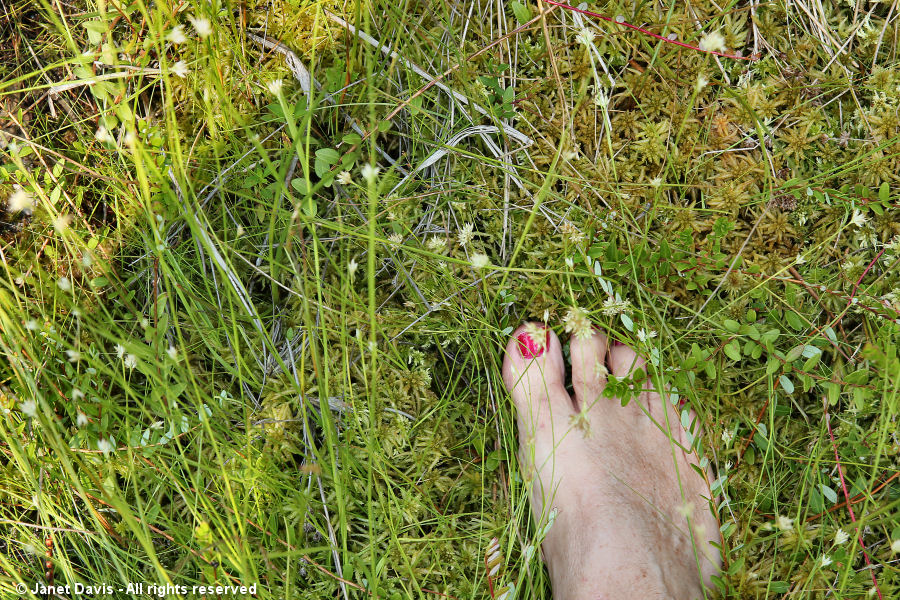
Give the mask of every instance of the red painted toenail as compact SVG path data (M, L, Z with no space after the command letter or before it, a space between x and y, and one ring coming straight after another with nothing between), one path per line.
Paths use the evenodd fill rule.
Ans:
M549 343L549 331L546 331L546 342L542 345L534 341L528 333L522 333L517 336L517 340L521 354L526 359L530 359L540 357L544 352Z

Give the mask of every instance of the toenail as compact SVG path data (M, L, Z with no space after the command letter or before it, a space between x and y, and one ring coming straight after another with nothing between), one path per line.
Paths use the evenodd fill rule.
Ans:
M521 354L526 359L530 359L540 357L544 352L549 343L549 329L546 333L546 340L544 344L540 344L533 339L528 333L522 333L517 336L517 340Z
M624 344L624 343L618 340L614 340L613 342L613 346L616 347L625 345Z

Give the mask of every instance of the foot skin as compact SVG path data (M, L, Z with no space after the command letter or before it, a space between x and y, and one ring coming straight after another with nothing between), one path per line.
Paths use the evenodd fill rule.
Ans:
M534 520L543 527L552 511L556 516L541 546L551 577L554 600L599 600L628 598L689 600L704 597L703 587L721 566L719 551L708 543L719 540L717 522L708 508L709 485L690 465L700 461L696 453L686 454L687 444L678 409L649 388L623 407L618 399L602 397L608 374L624 378L646 363L629 346L608 343L607 336L597 330L587 339L572 338L570 343L574 399L565 389L565 365L558 337L550 330L529 322L515 331L506 349L502 375L516 407L520 446L519 461L532 486L531 497Z

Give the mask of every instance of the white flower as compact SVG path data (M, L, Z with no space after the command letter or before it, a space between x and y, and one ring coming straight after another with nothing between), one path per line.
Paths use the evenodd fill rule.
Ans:
M475 269L482 269L490 265L490 260L488 256L482 253L476 253L472 255L471 260L472 267Z
M724 52L725 50L725 39L723 35L717 31L706 34L703 38L702 38L699 45L700 49L705 51Z
M184 25L178 25L173 27L167 35L166 39L174 44L180 44L186 42L187 38L184 32Z
M339 173L336 178L338 182L344 185L349 185L352 181L351 175L348 171L344 170Z
M587 339L593 335L592 326L587 311L579 307L571 307L563 319L566 332L571 332L576 338L583 339Z
M57 286L63 291L67 291L71 290L72 286L70 281L67 277L63 276L57 280Z
M352 257L347 266L347 270L349 275L352 280L358 268L358 263Z
M114 348L117 356L120 359L122 359L125 353L126 348L122 345L117 343Z
M108 455L113 449L112 445L109 440L105 439L100 439L97 443L98 450L102 451L104 455Z
M78 401L79 400L84 399L85 395L81 390L77 388L73 388L71 391L71 396L74 401Z
M71 215L59 215L53 219L53 225L55 230L58 234L62 234L67 230L72 219Z
M833 562L831 558L827 555L823 555L820 560L822 566L824 567L829 566Z
M193 27L201 39L208 37L212 32L212 27L210 22L208 19L201 17L190 17L189 19Z
M858 209L854 209L854 211L850 223L858 227L862 227L868 222L868 218Z
M65 351L68 357L69 362L78 362L81 358L81 354L79 351L70 349Z
M34 203L32 196L26 191L19 187L17 187L8 199L8 210L13 213L18 212L26 212L30 213Z
M85 413L84 413L79 410L77 413L76 424L78 428L84 428L88 423L88 419Z
M403 238L401 234L397 233L393 233L388 236L388 240L392 245L397 246L402 245Z
M646 342L650 339L657 337L657 332L653 330L646 331L641 327L637 332L638 339L642 342Z
M776 519L776 525L779 529L783 531L787 531L793 529L793 519L783 515L779 515Z
M472 223L466 223L460 230L457 237L460 245L464 247L470 243L474 236L473 230L474 226Z
M849 535L843 529L839 528L835 533L834 538L834 545L841 545L845 543L849 539Z
M601 359L596 359L594 365L594 374L597 378L601 379L605 379L609 374L609 370Z
M25 415L32 418L36 417L37 413L37 406L34 400L27 400L21 404L20 409Z
M576 36L575 38L578 43L587 46L591 45L595 37L595 33L591 29L587 28L582 28Z
M446 248L446 241L443 237L433 236L426 243L426 247L431 251L437 253L443 253Z
M34 331L38 329L38 325L37 321L33 319L30 319L26 321L24 325L27 331Z
M628 300L617 299L611 296L603 303L602 312L605 316L614 316L621 313L630 311L631 305Z
M894 554L900 554L900 539L896 539L898 540L893 540L891 544L891 552Z
M133 354L128 353L124 358L124 366L130 369L136 368L137 363L137 357Z
M96 140L102 143L114 143L115 141L114 137L111 133L105 126L100 125L96 131L94 136Z
M604 90L599 90L595 95L593 100L595 105L596 105L602 109L608 107L610 100L609 96L606 94Z
M267 83L267 88L270 93L277 96L281 94L283 87L283 80L280 78L271 81Z
M734 432L730 429L724 429L722 432L721 438L724 444L729 444L734 438Z
M572 257L566 257L565 259L565 263L568 268L571 269L574 267L574 261Z
M369 164L364 164L361 169L361 174L364 179L368 182L374 181L378 174L380 169L376 166Z
M170 346L167 351L168 356L173 360L176 360L178 355L177 348L174 346Z
M172 66L171 71L173 74L181 78L185 78L188 74L189 70L185 61L179 60Z
M709 82L709 79L705 75L701 73L702 74L698 74L697 79L695 86L695 89L698 94Z

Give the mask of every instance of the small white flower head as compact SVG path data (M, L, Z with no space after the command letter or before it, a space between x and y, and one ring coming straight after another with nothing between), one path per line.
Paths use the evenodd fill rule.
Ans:
M641 327L637 332L637 336L640 341L646 343L650 339L657 337L657 332L653 330L645 330Z
M589 28L584 27L580 30L574 39L580 44L586 46L590 46L595 38L595 33Z
M189 19L193 27L201 39L204 39L212 33L212 27L210 21L203 17L190 17Z
M488 256L482 253L476 253L472 255L471 260L472 267L477 270L479 270L487 267L491 264Z
M174 346L170 346L167 351L167 353L170 359L175 360L176 360L178 356L178 352L176 347Z
M387 237L390 244L396 247L402 244L403 238L401 234L397 233L393 233Z
M687 501L677 507L676 508L677 512L683 516L686 519L690 518L693 514L694 510L694 503Z
M426 246L428 250L432 252L442 254L446 249L447 244L445 238L437 236L433 236L426 242Z
M832 562L833 562L831 557L827 555L822 555L820 559L820 562L822 567L826 567L832 564Z
M724 444L728 445L734 438L734 433L730 428L722 430L721 438Z
M86 269L91 267L93 263L93 255L89 250L85 250L82 255L81 260L82 267Z
M337 175L336 179L340 184L345 185L349 185L352 181L352 176L348 171L344 170Z
M113 449L111 442L107 439L100 439L97 443L97 447L104 455L108 455Z
M243 226L242 225L238 225L235 232L236 237L240 238L241 237L245 234L245 230Z
M378 174L380 169L376 166L370 164L366 164L362 166L361 171L362 176L366 181L370 183L374 181Z
M565 259L565 263L567 267L567 268L572 269L574 266L574 261L572 257L566 257Z
M893 540L891 544L891 552L894 554L900 554L900 539L896 539L898 540Z
M628 300L622 300L609 296L604 302L602 309L602 313L606 316L615 316L624 312L630 311L631 305Z
M20 409L22 413L29 417L34 418L37 416L37 406L34 400L27 400L21 404Z
M793 519L783 515L779 515L776 519L776 527L783 531L788 531L793 529Z
M603 90L599 90L595 95L593 100L595 105L601 108L601 109L605 109L609 105L610 99L607 93Z
M854 211L850 223L858 227L863 227L868 221L868 217L862 213L859 209L854 209Z
M471 223L465 223L458 233L457 240L458 238L459 245L464 247L468 245L472 240L474 236L474 225Z
M137 357L133 354L128 353L124 358L124 366L130 369L136 368L137 364Z
M9 198L7 205L8 211L13 213L22 212L30 213L34 205L34 201L30 193L17 186Z
M571 333L578 339L588 339L593 335L592 324L589 318L586 310L576 306L569 309L563 320L565 331Z
M94 136L96 140L102 143L107 143L111 144L115 143L115 139L111 132L104 126L100 125L96 131Z
M85 394L81 390L77 388L73 388L70 394L73 401L76 401L81 400L85 398Z
M698 94L709 83L709 79L704 74L700 73L697 77L697 80L695 84L695 89Z
M32 319L30 319L25 321L24 325L26 330L31 331L35 331L37 330L39 326L36 320Z
M622 15L617 15L615 18L615 22L621 24L625 22L625 17Z
M725 52L725 38L720 32L714 31L706 34L701 40L699 46L701 50L712 52Z
M358 268L358 262L353 258L347 263L347 271L352 281Z
M597 378L602 379L606 379L609 374L609 370L601 359L596 359L594 365L594 374Z
M54 228L57 233L61 235L68 229L72 219L71 215L63 215L61 214L54 218L52 223Z
M118 358L121 359L124 357L126 350L124 346L120 344L117 343L114 348L115 351Z
M283 80L280 78L271 81L266 84L268 91L272 94L276 96L280 95L283 89Z
M663 181L661 177L656 177L652 179L651 179L649 183L652 188L657 189L661 187L663 183Z
M549 310L550 309L545 309L542 316L542 322L546 324L549 320L550 315Z
M187 64L184 60L179 60L172 66L171 71L172 73L180 78L184 78L188 75L189 71Z
M65 352L68 357L69 362L74 363L80 361L81 357L81 353L76 350L70 349L65 351Z
M88 419L85 413L79 410L77 413L76 422L77 428L85 428L88 424Z
M166 39L176 45L186 42L187 38L184 32L184 25L178 25L173 27L166 36Z
M840 528L835 532L834 539L834 545L841 545L845 543L849 538L849 534Z
M72 287L71 281L67 277L63 276L57 280L57 286L63 291L71 291Z

